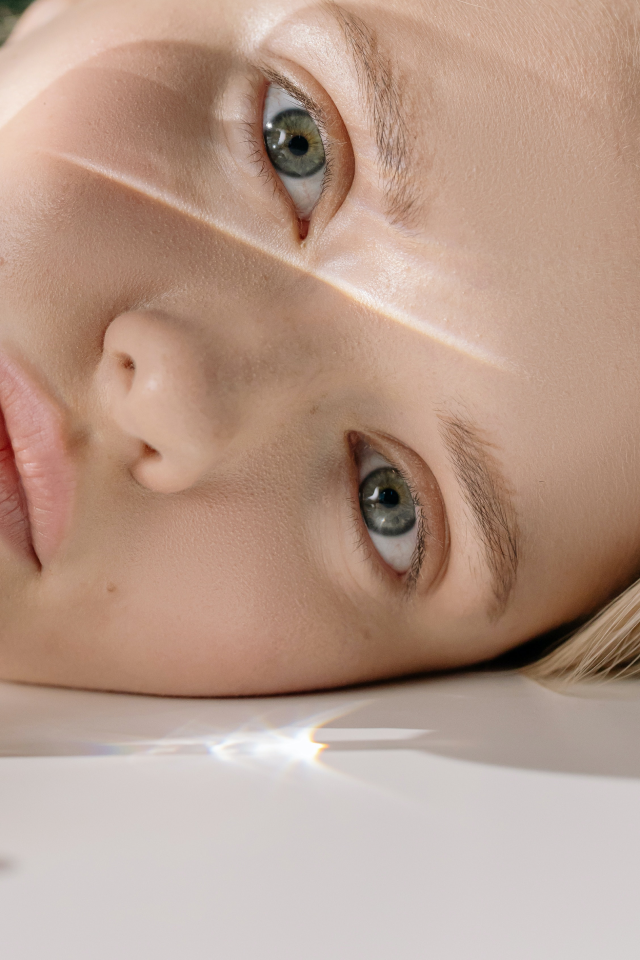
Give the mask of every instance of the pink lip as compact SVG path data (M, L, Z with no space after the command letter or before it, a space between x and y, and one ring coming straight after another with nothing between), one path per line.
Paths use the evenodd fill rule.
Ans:
M52 400L44 394L10 358L0 352L0 407L3 415L0 419L0 536L24 556L36 556L43 566L50 561L58 549L65 534L70 516L75 486L75 470L66 449L62 415Z

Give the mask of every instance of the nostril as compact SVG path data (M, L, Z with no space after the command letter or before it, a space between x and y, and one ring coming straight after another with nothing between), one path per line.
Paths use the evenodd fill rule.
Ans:
M117 359L123 368L128 371L135 372L136 367L135 362L131 356L124 354L118 354Z

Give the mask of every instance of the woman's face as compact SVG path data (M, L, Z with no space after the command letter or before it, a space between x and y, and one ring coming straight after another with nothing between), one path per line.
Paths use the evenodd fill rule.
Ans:
M638 574L640 540L638 74L631 4L497 0L486 6L435 0L355 0L344 5L285 0L78 0L47 24L11 42L0 54L0 400L25 492L28 524L16 490L11 448L0 488L0 673L4 678L170 694L252 694L322 687L478 661L594 609Z

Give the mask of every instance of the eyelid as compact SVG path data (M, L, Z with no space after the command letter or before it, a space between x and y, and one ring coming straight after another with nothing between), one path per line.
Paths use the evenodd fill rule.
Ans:
M449 566L451 543L445 502L438 480L425 460L414 450L395 438L383 433L373 434L364 431L350 431L346 437L350 449L349 456L352 489L356 488L356 496L350 495L351 510L362 547L369 557L368 567L378 574L379 579L393 588L401 590L407 600L415 594L424 597L441 583ZM358 490L357 445L363 442L376 451L401 473L419 507L419 537L415 550L421 549L420 555L415 557L416 562L408 573L400 574L390 568L383 559L373 555L366 534L366 526L360 512Z
M244 126L245 161L252 164L258 175L268 185L270 193L269 202L274 204L274 195L298 227L299 239L304 240L303 234L307 228L312 236L323 229L339 209L348 194L353 180L355 165L351 143L338 109L319 83L299 65L278 59L279 70L273 63L255 62L244 110L245 115ZM263 119L266 95L270 84L277 84L291 94L310 115L320 132L325 150L326 164L321 196L303 231L295 210L293 202L273 167L267 153L263 137ZM251 148L247 157L246 146Z
M325 162L319 196L308 216L301 218L296 209L294 200L272 164L265 147L263 131L261 132L260 146L265 162L263 172L267 181L284 194L288 204L292 207L298 221L298 227L301 241L306 238L311 220L324 195L330 179L334 160L331 139L328 135L326 117L320 106L310 96L300 89L288 78L271 69L265 69L264 72L267 82L263 89L260 108L261 126L262 126L268 92L271 86L280 87L308 113L318 129L324 148Z
M383 569L390 579L401 582L407 592L412 592L418 582L426 554L426 543L429 530L427 518L420 493L410 473L390 454L380 449L381 443L359 434L350 434L349 441L352 461L355 468L354 481L359 487L361 481L360 472L360 457L359 452L365 445L398 472L409 489L416 508L418 526L416 544L409 569L403 573L399 573L389 566L373 545L360 508L358 495L353 500L358 527L359 538L363 546L371 546L375 554L375 563L379 569Z
M321 114L320 108L289 84L284 88L281 82L274 80L267 84L263 104L263 148L269 164L269 173L279 180L294 207L300 225L301 239L305 237L308 231L308 225L325 192L330 177L333 160L331 140L328 136L326 128L326 121ZM279 116L292 109L310 118L313 137L316 133L322 144L322 165L311 175L298 178L293 174L288 175L286 171L278 168L275 158L270 156L265 141L270 124Z

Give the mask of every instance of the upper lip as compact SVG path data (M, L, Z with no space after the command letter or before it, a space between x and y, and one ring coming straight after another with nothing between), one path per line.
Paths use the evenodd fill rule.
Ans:
M65 535L70 518L76 481L75 469L67 450L63 414L58 406L11 357L0 351L0 405L25 495L34 550L42 566L47 565L56 553Z

